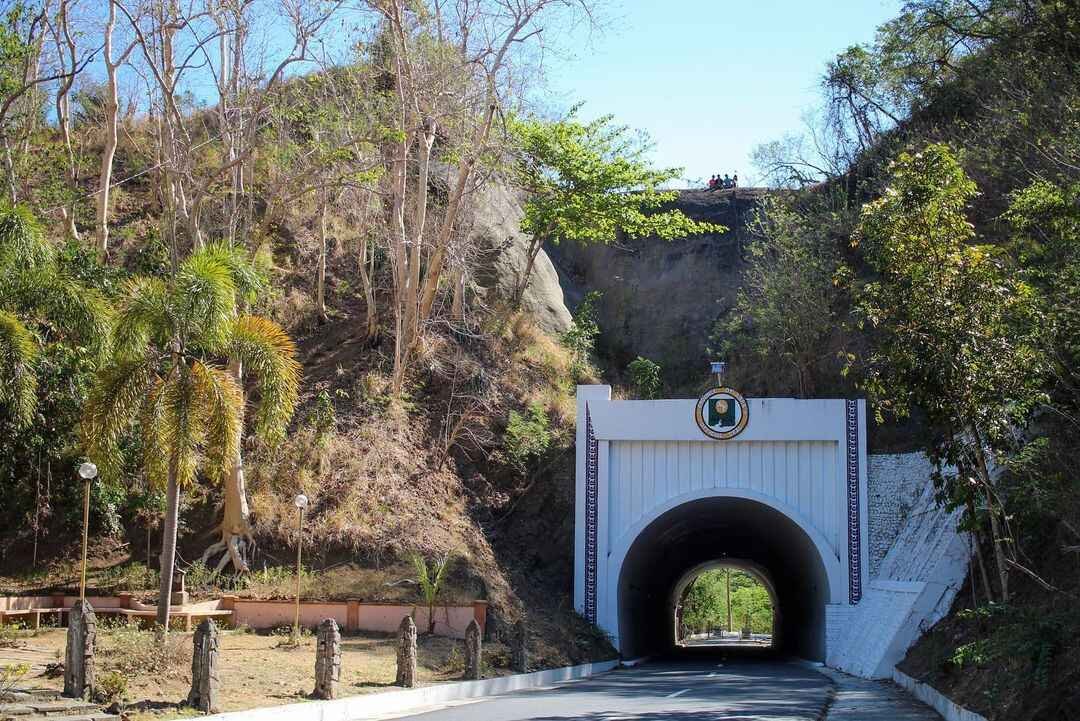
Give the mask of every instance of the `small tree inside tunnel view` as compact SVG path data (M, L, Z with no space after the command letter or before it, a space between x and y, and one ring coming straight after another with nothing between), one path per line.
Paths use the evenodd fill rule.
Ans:
M745 637L751 634L772 634L774 621L773 603L767 588L754 574L732 567L720 567L703 571L688 584L676 608L679 638L685 642L704 637L722 639L722 632L735 633Z

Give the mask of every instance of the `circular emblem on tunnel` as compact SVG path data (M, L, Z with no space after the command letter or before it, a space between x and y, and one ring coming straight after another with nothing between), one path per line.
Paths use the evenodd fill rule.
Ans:
M710 438L721 440L733 438L744 430L749 420L748 405L744 397L734 389L719 386L708 391L699 398L695 408L695 421L703 433Z

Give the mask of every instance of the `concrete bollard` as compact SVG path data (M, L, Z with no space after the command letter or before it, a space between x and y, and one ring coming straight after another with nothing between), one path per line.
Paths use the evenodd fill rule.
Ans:
M329 618L322 621L318 626L315 671L316 681L313 696L318 699L334 699L337 695L337 685L340 680L341 658L341 636L336 620Z
M200 623L193 637L192 684L187 700L187 705L205 713L216 713L220 712L219 701L219 683L218 670L219 632L213 620L207 618Z
M417 631L414 621L410 616L406 616L400 624L398 634L397 669L396 685L411 688L416 685L417 657Z
M69 618L66 641L63 696L89 700L93 697L95 689L94 661L96 637L96 617L90 602L83 600L75 602L69 613Z
M524 618L520 618L514 625L512 643L512 667L515 672L520 673L528 673L528 632L526 623Z
M481 678L481 658L482 648L481 633L479 625L475 619L472 619L466 629L465 638L465 679L470 680L477 680Z

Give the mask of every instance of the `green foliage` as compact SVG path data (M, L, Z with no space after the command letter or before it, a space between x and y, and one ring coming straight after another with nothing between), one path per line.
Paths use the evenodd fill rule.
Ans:
M865 359L864 382L875 401L877 412L904 415L916 404L941 433L933 451L938 460L959 467L961 476L979 476L984 484L990 481L978 467L978 450L968 443L981 439L1002 450L1012 441L1011 429L1024 423L1031 409L1046 397L1041 390L1045 365L1034 331L1040 323L1032 289L1007 270L998 250L971 244L975 234L965 210L977 191L950 150L944 145L931 145L918 154L903 153L891 167L891 182L883 197L865 206L855 240L879 276L858 290L857 313L862 323L873 329L874 346ZM969 497L970 483L952 483L945 491L955 503Z
M731 612L732 630L741 627L749 617L751 630L756 633L772 633L773 611L771 598L763 584L753 575L736 569L718 568L704 571L692 581L682 600L682 623L689 632L708 632L714 629L726 628L728 619L727 586L730 577Z
M987 640L983 639L958 646L954 651L948 662L956 668L963 668L967 666L982 666L987 664L991 657L989 650L989 644Z
M548 416L542 404L538 402L534 402L529 405L528 412L524 415L511 410L504 436L503 446L511 462L519 471L524 472L530 464L541 457L551 445L551 435Z
M63 344L78 353L85 353L93 360L100 359L107 350L110 336L110 310L98 290L85 287L58 266L56 253L27 207L12 207L0 207L0 408L7 410L18 429L25 431L35 420L35 412L38 406L38 361L42 345Z
M678 210L659 211L662 205L675 199L676 193L659 189L666 183L678 177L682 169L655 169L647 162L648 142L625 126L614 126L610 115L585 123L576 120L577 106L562 120L550 122L534 119L512 118L508 126L519 150L515 168L517 184L529 193L521 230L543 241L611 244L621 232L631 237L655 236L668 240L696 234L725 232L723 228L714 224L693 221Z
M1075 388L1080 380L1080 184L1062 185L1040 179L1012 194L1009 208L1004 216L1013 230L1013 249L1026 268L1025 278L1041 291L1043 302L1042 344L1052 360L1052 372L1060 390Z
M121 462L120 443L133 419L137 422L144 466L150 481L161 484L171 474L181 487L192 482L199 467L219 476L225 475L236 451L242 405L241 390L234 377L213 362L223 356L240 361L245 371L255 377L260 399L255 415L255 431L271 442L280 437L295 405L300 375L293 343L277 325L261 317L238 315L236 298L255 285L254 274L247 271L236 254L219 246L210 246L187 257L170 280L136 277L124 283L119 300L115 336L116 351L111 363L100 372L84 411L83 433L87 449L106 474L114 473Z
M8 621L0 626L0 648L13 648L21 645L21 638L19 633L20 625L16 622Z
M589 368L592 355L595 350L595 342L600 330L597 318L597 310L596 305L602 296L601 291L589 291L575 310L570 328L562 334L561 340L564 346L570 351L572 360L572 373L579 379Z
M314 432L316 446L321 449L326 448L336 425L336 413L328 391L322 389L316 397L315 405L309 414L307 422Z
M11 692L16 688L21 680L27 676L31 669L30 663L25 662L20 663L11 663L0 666L0 701L5 701L11 696Z
M99 653L112 669L130 678L137 674L141 676L176 675L183 672L185 667L190 668L191 655L190 644L185 637L172 635L160 638L154 630L141 628L138 623L120 622L113 624L104 624L99 621L98 636L100 647Z
M159 576L156 569L149 568L143 563L132 561L123 564L102 569L95 577L94 584L97 589L110 592L125 591L130 592L151 590L156 588L159 582Z
M716 356L731 359L732 369L746 387L760 387L772 395L795 393L803 398L819 395L837 381L840 326L845 315L843 288L837 283L840 263L836 237L843 237L847 228L847 215L806 199L807 207L794 196L764 198L749 226L754 235L747 248L747 266L731 313L716 324L710 343Z
M654 362L646 358L639 356L626 367L633 387L639 398L646 399L654 399L659 397L662 384L661 367Z
M440 559L427 560L418 554L412 554L411 560L417 575L418 590L421 598L428 610L428 633L433 635L436 622L435 605L441 592L445 575L451 563L452 559L450 555L444 556Z
M103 674L96 679L96 690L106 704L122 701L126 697L128 689L128 677L120 671L114 670Z

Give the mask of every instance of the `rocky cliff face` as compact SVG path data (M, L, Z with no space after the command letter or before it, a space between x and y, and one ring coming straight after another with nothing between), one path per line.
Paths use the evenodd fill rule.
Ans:
M523 213L519 200L511 190L499 183L493 183L481 190L482 196L476 199L471 233L473 242L486 256L486 261L479 284L504 299L510 298L526 266L529 237L519 229ZM571 317L566 306L558 275L547 254L542 249L535 262L528 285L522 298L522 309L531 314L542 329L554 335L564 332L570 327Z
M741 279L743 244L746 240L745 223L764 191L748 188L720 192L682 191L673 205L692 218L722 224L730 229L724 234L698 236L670 242L655 238L625 239L613 245L588 247L567 243L547 249L559 272L568 303L574 308L586 291L598 290L604 294L598 305L601 332L597 349L613 370L621 370L639 354L661 364L668 392L696 392L708 376L708 341L714 323L730 308Z

